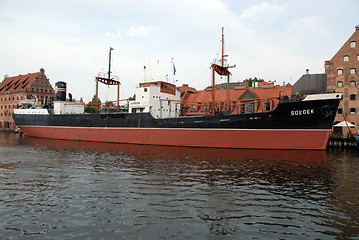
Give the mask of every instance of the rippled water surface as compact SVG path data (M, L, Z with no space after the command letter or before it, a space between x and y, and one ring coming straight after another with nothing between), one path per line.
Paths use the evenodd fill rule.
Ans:
M359 239L359 158L356 150L302 151L248 150L213 149L110 144L41 139L25 137L20 138L12 133L0 133L0 239Z

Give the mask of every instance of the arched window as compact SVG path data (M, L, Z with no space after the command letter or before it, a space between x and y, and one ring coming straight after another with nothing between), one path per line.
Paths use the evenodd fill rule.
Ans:
M355 68L351 68L350 70L350 74L355 74L356 73L356 69Z
M350 87L355 87L356 85L356 81L350 81Z
M356 113L356 109L354 108L350 108L350 114L355 114Z
M350 42L350 46L351 48L355 48L356 47L356 43L357 42L354 41Z
M351 94L350 96L350 100L356 100L356 95L355 94Z
M342 81L338 81L337 86L339 87L343 87L343 82Z
M343 69L338 69L337 72L338 75L342 75L343 73Z
M347 56L344 56L343 60L345 61L343 62L348 62L349 60L349 56L345 55Z

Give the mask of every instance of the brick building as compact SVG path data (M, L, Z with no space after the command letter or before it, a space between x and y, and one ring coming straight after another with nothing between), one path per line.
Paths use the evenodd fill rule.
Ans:
M283 86L275 86L274 83L260 83L261 87L251 88L248 87L248 82L244 81L245 82L230 83L229 88L229 102L227 99L227 84L220 84L216 85L216 111L229 111L233 114L245 113L262 112L271 110L275 108L281 98L285 96L291 96L292 88L290 84ZM209 106L211 101L212 91L212 86L206 88L205 90L199 91L186 85L177 88L181 91L182 114L187 116L209 114Z
M48 79L44 73L44 69L41 68L39 72L26 74L27 75L21 75L10 77L5 76L4 80L0 83L0 130L11 130L15 129L15 125L13 120L12 115L15 109L20 107L20 101L27 99L37 99L39 104L44 101L51 102L54 100L54 91Z
M355 31L352 35L332 58L331 60L325 62L325 70L327 77L327 92L343 92L343 100L341 101L335 121L337 123L345 120L355 125L355 129L351 129L352 133L356 133L358 131L359 119L359 90L358 86L359 82L359 25L356 25Z

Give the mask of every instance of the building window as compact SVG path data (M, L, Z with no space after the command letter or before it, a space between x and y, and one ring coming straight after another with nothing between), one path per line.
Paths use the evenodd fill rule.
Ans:
M354 108L350 108L350 114L355 114L356 113L356 109Z
M348 62L349 60L349 56L344 56L344 60L343 58L344 62Z
M246 108L247 112L248 113L253 113L254 111L254 104L247 104L247 108L246 106L247 110Z
M355 68L351 68L350 70L350 74L355 74L356 73L356 69Z
M343 113L343 109L342 108L338 108L338 114L342 114Z
M343 87L343 82L342 81L338 81L337 86L339 87Z
M357 55L357 61L359 61L359 55Z
M356 100L356 95L355 94L351 94L350 96L350 100Z
M356 86L356 82L354 81L350 81L350 87L355 87Z
M198 106L194 105L193 104L191 112L197 112L197 107Z
M343 69L338 69L337 72L338 76L339 75L343 74Z
M356 47L356 43L357 42L354 41L350 42L350 46L351 48L355 48Z

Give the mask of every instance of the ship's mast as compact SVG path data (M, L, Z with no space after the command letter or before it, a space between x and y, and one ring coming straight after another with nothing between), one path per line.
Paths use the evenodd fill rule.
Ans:
M224 58L228 56L229 55L224 55L224 29L222 26L222 44L221 65L215 64L214 62L211 66L212 68L212 102L210 107L211 115L215 115L216 106L215 99L215 90L216 92L215 85L215 73L216 73L222 76L227 76L227 83L226 102L226 110L230 112L230 108L229 104L230 102L229 89L229 76L232 74L228 71L228 67L229 68L235 67L235 65L230 67L224 65Z
M112 79L110 78L111 72L111 51L114 50L111 46L109 52L109 66L108 75L108 79Z
M111 46L110 48L109 53L109 65L108 78L100 77L96 77L96 86L95 105L95 113L99 112L98 111L98 84L99 82L103 83L107 85L117 85L117 106L116 110L119 111L119 92L120 82L113 79L111 79L111 51L114 50Z
M224 64L224 27L222 27L222 48L221 61L221 65L223 68Z

